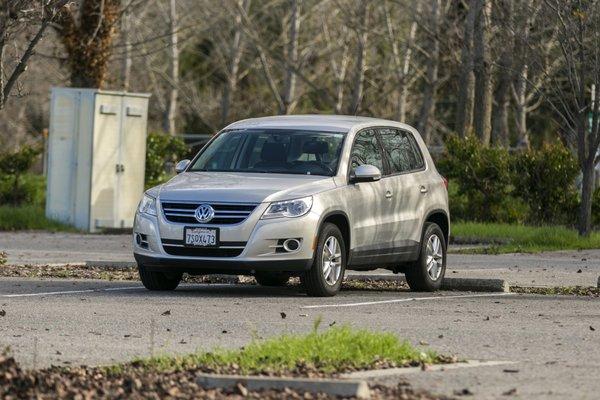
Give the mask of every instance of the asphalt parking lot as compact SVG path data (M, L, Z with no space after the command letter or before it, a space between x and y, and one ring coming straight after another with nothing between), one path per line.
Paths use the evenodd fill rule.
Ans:
M448 354L455 354L462 359L511 362L499 365L457 369L439 372L421 372L405 376L385 378L384 382L392 383L400 379L407 379L415 386L440 394L473 393L474 398L505 398L504 392L518 398L596 398L600 388L600 298L447 292L432 294L403 292L344 291L335 298L309 298L293 288L273 289L247 285L184 285L171 293L150 293L138 283L85 280L47 280L16 278L0 278L0 308L6 312L0 319L0 347L9 346L18 361L27 367L41 367L50 365L107 364L161 353L186 353L202 348L243 346L254 338L263 338L282 333L298 333L311 331L315 319L322 317L322 329L333 323L393 332L415 344Z

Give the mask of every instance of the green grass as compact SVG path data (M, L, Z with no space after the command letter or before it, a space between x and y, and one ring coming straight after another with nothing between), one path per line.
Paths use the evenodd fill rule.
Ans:
M355 330L347 326L333 327L321 332L317 330L320 321L316 321L314 332L304 335L284 335L268 340L255 340L245 347L237 350L218 350L211 352L203 352L182 356L160 356L136 361L128 366L162 372L198 368L205 371L224 373L262 374L282 374L306 371L328 374L359 369L365 369L386 366L400 366L445 362L449 360L433 352L420 350L390 333L381 333L364 330ZM109 367L108 371L117 372L128 365Z
M58 222L46 218L44 210L41 206L10 206L2 205L0 208L0 231L35 230L60 231L76 231L76 229Z
M452 225L452 235L456 243L484 243L490 245L482 248L460 250L464 253L502 253L521 252L532 253L544 251L589 249L600 248L600 232L594 232L588 237L580 237L576 230L558 226L542 226L538 227L519 225L491 223L457 222Z

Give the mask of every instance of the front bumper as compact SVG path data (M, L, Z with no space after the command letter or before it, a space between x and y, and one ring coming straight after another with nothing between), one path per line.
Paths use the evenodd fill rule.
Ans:
M259 219L267 205L263 203L242 223L234 225L219 225L221 247L234 246L240 249L236 256L189 256L179 252L174 254L170 242L182 243L184 226L195 226L188 224L173 223L165 219L159 208L157 217L144 214L136 214L133 243L135 257L138 264L149 270L193 273L200 274L221 273L252 274L256 271L300 272L311 268L313 257L313 247L319 224L319 214L311 211L307 215L297 218ZM278 242L287 238L301 239L301 246L297 251L287 252L277 251ZM135 240L136 234L142 234L146 240L142 247Z
M194 259L184 258L175 258L171 257L167 258L154 257L133 253L137 263L149 271L168 272L178 272L194 274L226 274L245 275L252 274L257 271L284 272L292 272L290 273L305 271L311 268L312 263L312 259L304 260L300 259L284 260L249 261L238 259L206 259L198 258Z

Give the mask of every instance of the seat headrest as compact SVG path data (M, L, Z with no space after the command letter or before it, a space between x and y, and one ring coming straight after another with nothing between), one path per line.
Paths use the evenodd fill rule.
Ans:
M287 157L286 152L286 146L282 143L264 143L261 152L261 160L268 162L281 162L281 163L285 162Z
M324 141L310 141L303 144L303 153L308 154L325 154L329 152L329 143Z

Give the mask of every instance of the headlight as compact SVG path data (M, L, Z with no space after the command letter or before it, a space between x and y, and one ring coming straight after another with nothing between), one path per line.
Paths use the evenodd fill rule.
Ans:
M146 214L155 216L157 215L156 204L156 199L152 197L145 194L144 195L138 206L138 212Z
M313 200L311 196L304 198L286 201L276 202L271 203L263 215L261 219L267 219L283 217L299 217L308 213L312 206Z

